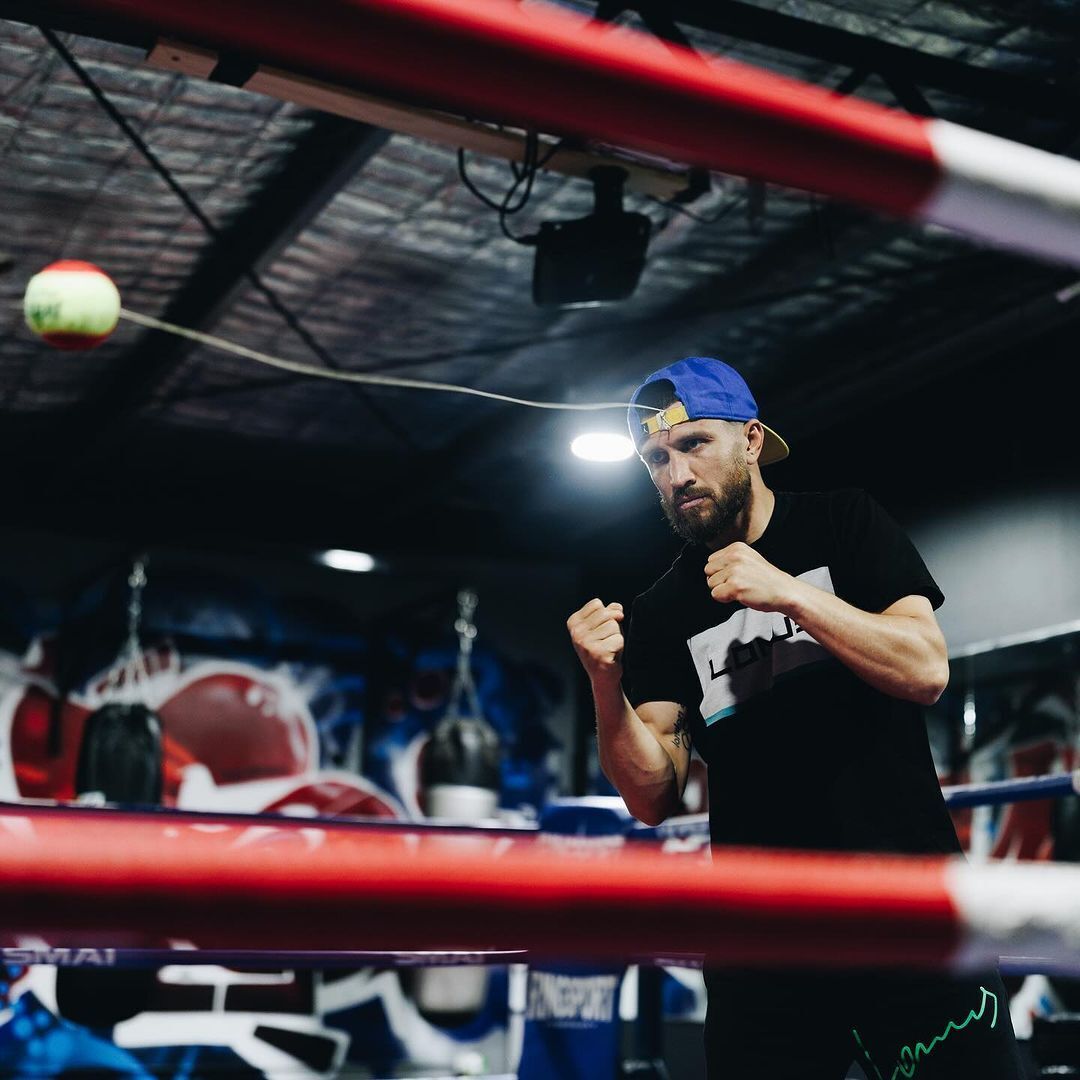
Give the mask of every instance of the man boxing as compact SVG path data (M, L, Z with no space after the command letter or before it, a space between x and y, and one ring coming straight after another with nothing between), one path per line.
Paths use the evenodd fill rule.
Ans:
M654 373L635 391L627 420L669 522L687 543L668 572L634 602L625 639L623 606L593 599L569 618L567 626L593 689L601 767L636 818L655 825L679 809L693 744L708 766L711 842L792 849L956 854L961 849L939 787L921 708L936 701L948 682L948 653L934 614L944 597L908 537L874 500L858 489L808 493L775 492L764 483L761 468L788 455L787 443L760 421L752 392L734 368L712 358L688 357ZM1001 980L995 972L964 979L910 973L709 970L705 1038L710 1077L842 1080L852 1059L858 1059L870 1080L977 1077L981 1080L1017 1080L1022 1075Z

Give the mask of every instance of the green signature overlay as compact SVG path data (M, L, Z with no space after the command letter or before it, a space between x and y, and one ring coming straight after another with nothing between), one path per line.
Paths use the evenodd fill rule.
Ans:
M914 1048L906 1045L901 1048L898 1062L891 1075L890 1080L896 1080L899 1076L909 1080L914 1076L919 1061L926 1057L939 1045L945 1042L952 1033L964 1030L973 1022L981 1020L987 1012L988 1001L992 1001L993 1011L990 1027L995 1028L998 1016L998 996L980 985L981 1001L978 1009L973 1009L962 1022L949 1021L941 1034L936 1036L928 1043L916 1042ZM856 1029L851 1030L860 1049L879 1080L885 1079L877 1067L863 1043Z

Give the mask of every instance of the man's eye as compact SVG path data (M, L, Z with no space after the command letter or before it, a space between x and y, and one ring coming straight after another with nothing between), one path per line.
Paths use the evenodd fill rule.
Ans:
M666 459L666 453L658 452L649 455L649 465L658 465L663 464Z

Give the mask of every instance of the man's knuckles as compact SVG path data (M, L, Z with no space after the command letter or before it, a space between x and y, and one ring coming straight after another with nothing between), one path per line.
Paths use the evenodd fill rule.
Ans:
M622 637L617 623L613 620L609 620L595 628L586 635L586 639L590 642L603 642L615 636Z
M738 542L711 554L706 564L706 573L720 566L745 564L759 557L755 551L744 543Z
M591 649L599 643L607 641L617 636L621 640L622 636L617 622L612 619L608 619L604 622L591 627L576 627L571 632L571 640L578 648Z
M570 615L566 621L566 625L572 632L578 627L587 624L591 617L598 611L602 609L602 605L597 601L591 601Z
M621 644L622 640L622 634L618 624L613 621L609 621L583 637L583 644L592 647L599 647L608 645L617 639Z

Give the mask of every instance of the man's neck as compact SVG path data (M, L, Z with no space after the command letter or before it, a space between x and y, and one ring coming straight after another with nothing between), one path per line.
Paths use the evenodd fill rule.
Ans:
M765 486L759 473L752 478L751 498L748 515L748 522L745 540L746 544L753 544L763 535L771 519L775 506L775 496L771 489Z
M729 533L715 537L706 545L712 550L718 550L734 542L754 543L763 535L771 519L775 506L775 494L763 483L759 471L751 476L751 490L749 503L741 515L737 524Z

